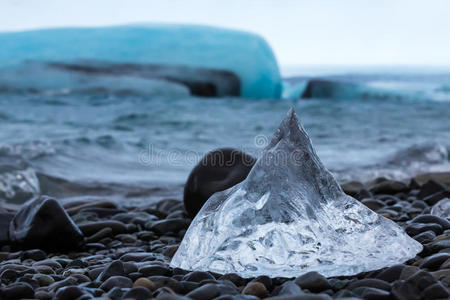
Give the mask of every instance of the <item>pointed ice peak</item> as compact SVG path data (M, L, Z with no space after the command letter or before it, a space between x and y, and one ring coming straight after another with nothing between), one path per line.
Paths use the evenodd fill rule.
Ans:
M350 275L389 266L403 262L413 257L422 249L421 245L404 233L403 229L393 222L378 215L356 200L344 194L334 177L321 163L314 150L307 134L299 122L292 108L276 132L271 142L253 167L247 178L239 184L225 191L214 194L207 202L193 221L171 263L172 266L193 270L206 270L221 273L237 273L245 278L261 275L292 277L311 271L317 271L327 276Z

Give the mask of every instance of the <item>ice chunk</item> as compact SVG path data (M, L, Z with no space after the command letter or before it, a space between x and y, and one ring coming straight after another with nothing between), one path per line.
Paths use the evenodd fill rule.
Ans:
M432 207L431 212L432 215L435 215L440 217L449 219L450 217L450 199L448 198L444 198L438 202Z
M154 25L104 27L100 28L67 28L8 33L0 33L0 68L13 67L27 61L56 62L72 62L80 60L103 61L112 63L152 64L172 66L181 66L229 71L237 75L241 81L241 93L242 97L259 98L279 98L281 91L281 77L276 59L269 45L262 37L250 33L211 27L179 25Z
M299 124L295 114L292 109L281 124L273 138L244 181L228 190L214 194L207 202L192 223L171 262L171 266L191 270L206 270L221 273L237 273L245 278L262 275L292 277L311 271L317 271L326 276L349 275L385 267L403 262L415 256L423 247L411 238L395 223L377 214L353 198L349 197L343 192L333 176L322 164L317 156L309 138L304 129Z
M34 196L39 194L40 190L38 178L33 168L32 168L23 160L20 157L12 155L6 155L0 152L0 200L6 200L15 203L22 203Z

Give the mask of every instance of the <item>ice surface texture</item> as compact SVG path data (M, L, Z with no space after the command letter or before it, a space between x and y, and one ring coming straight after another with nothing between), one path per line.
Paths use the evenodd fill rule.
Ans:
M279 98L281 91L281 79L276 59L268 43L260 36L249 33L212 27L177 25L140 25L138 26L124 26L97 28L74 28L52 29L0 34L0 67L12 67L25 61L64 62L70 62L80 60L96 60L108 62L142 64L151 64L199 67L229 71L238 75L241 80L241 96L252 98Z
M305 131L299 123L294 111L290 110L262 155L250 172L246 180L227 190L214 194L208 201L193 221L171 263L172 266L190 270L206 270L221 273L237 273L245 278L261 275L292 277L311 271L317 271L326 276L349 275L389 266L403 262L415 256L423 247L411 238L395 223L377 214L353 198L346 195L333 176L322 164L317 156L309 138Z

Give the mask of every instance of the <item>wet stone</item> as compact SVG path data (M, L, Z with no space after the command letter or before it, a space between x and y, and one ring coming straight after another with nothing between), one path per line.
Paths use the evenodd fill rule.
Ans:
M448 299L450 295L449 290L449 288L444 286L441 282L438 282L428 287L424 290L423 290L421 294L423 298L428 299Z
M376 211L384 207L386 205L381 200L373 199L365 199L360 202L362 203L372 210L375 211Z
M165 267L157 265L151 265L147 266L144 266L140 268L139 267L139 272L145 276L162 276L166 275L170 273L169 269Z
M386 291L390 291L391 287L390 284L382 280L378 279L369 278L365 278L351 283L346 287L351 290L352 290L359 287L369 287L378 289Z
M436 253L443 250L448 249L450 248L450 239L446 239L448 240L443 240L435 242L430 243L430 248L432 252L432 253Z
M113 234L117 234L124 233L127 231L126 225L121 222L117 221L96 221L94 222L90 222L78 225L80 229L86 236L90 236L96 233L105 228L109 228L112 230Z
M164 234L169 232L173 232L175 233L181 230L182 229L188 228L190 223L190 220L185 218L178 218L174 219L169 219L158 221L152 222L145 226L149 229L159 234Z
M426 197L434 194L438 192L444 191L447 188L441 184L433 180L430 180L421 186L420 191L417 196L418 198L422 199Z
M298 285L293 281L288 281L284 283L283 283L280 288L278 292L278 295L300 295L304 294L304 293Z
M330 284L329 283L325 277L320 274L316 272L309 272L305 274L300 276L295 279L295 283L300 286L301 289L306 289L312 292L320 292L331 288Z
M416 223L427 223L438 224L445 230L450 229L450 221L449 221L445 219L434 215L428 214L423 214L425 215L420 215L413 219L411 222Z
M407 280L407 282L411 283L420 290L422 290L431 285L435 283L436 283L436 281L430 273L422 270L417 272L410 276Z
M420 298L420 292L419 290L413 283L402 280L400 281L396 281L392 286L391 292L395 299L402 300L419 300Z
M414 239L423 244L431 242L436 237L436 233L434 231L430 230L423 232L418 234L412 237L414 238Z
M214 276L213 276L208 272L199 271L195 271L187 274L183 277L183 280L186 281L200 282L204 280L215 280Z
M141 277L134 282L133 286L136 287L143 287L148 289L152 291L156 290L156 286L152 281L147 278Z
M447 190L439 192L436 193L426 197L423 199L428 205L433 206L437 203L443 199L448 198L450 198L450 189Z
M1 299L30 299L34 297L34 293L33 289L29 284L23 283L13 283L13 284L0 288L0 293Z
M437 270L446 260L450 259L450 254L446 253L438 253L433 255L432 255L425 258L422 262L419 267L421 268L425 268L431 270Z
M42 286L48 286L54 283L56 281L51 276L43 274L34 274L32 278L38 281L39 285Z
M83 292L79 287L75 286L70 286L66 287L59 289L55 296L55 300L71 300L79 298L82 294L83 296Z
M157 289L163 287L168 287L170 288L177 293L182 293L183 291L183 287L181 283L180 282L169 277L163 276L152 276L148 278L150 280L155 284Z
M135 287L134 287L128 291L123 295L123 299L145 300L152 298L152 294L147 288L139 286Z
M97 281L101 281L102 282L113 276L121 276L125 275L124 266L122 262L120 261L114 261L105 268L99 275L97 279Z
M220 292L218 287L214 284L209 283L202 286L190 292L186 295L186 297L197 300L207 300L212 299L220 295Z
M400 278L402 272L405 268L406 266L402 264L398 264L391 267L389 267L379 273L376 277L378 279L391 283Z
M246 285L247 286L243 289L242 293L246 295L251 295L256 296L260 298L266 298L269 293L266 287L263 283L259 282L251 282Z
M430 230L434 232L434 233L438 235L442 233L443 231L442 226L438 224L431 223L412 223L405 228L405 232L409 235L411 236L415 236L423 232L429 231Z
M133 284L133 282L129 278L122 276L112 276L107 279L100 287L103 291L108 291L115 287L126 288L131 288Z

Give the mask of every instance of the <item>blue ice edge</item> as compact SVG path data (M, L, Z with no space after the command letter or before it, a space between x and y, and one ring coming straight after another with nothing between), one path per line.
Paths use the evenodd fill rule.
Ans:
M116 63L180 65L191 67L197 67L231 71L238 75L241 81L241 96L247 98L281 98L282 81L278 65L274 54L268 43L260 36L250 33L213 27L190 25L177 25L147 24L92 28L68 28L46 29L20 32L0 33L0 68L12 68L28 61L61 62L71 62L79 60L98 60Z

